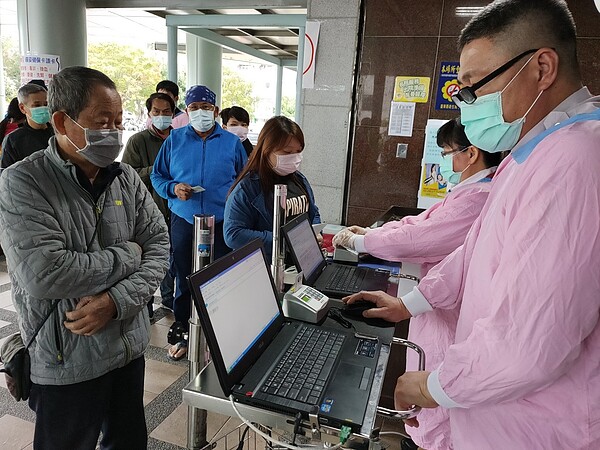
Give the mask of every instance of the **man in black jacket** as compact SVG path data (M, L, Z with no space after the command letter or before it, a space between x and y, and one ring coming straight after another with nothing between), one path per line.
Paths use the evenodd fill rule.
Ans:
M48 140L54 133L50 120L50 116L47 99L47 92L45 88L37 84L29 83L21 87L18 91L17 95L20 109L26 116L26 121L22 127L16 130L6 137L6 142L2 149L1 168L6 168L39 150L44 149L48 146Z

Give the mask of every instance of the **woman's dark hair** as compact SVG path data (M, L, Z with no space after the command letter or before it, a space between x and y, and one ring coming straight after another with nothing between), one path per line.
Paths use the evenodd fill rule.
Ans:
M222 120L222 124L226 126L230 118L234 117L233 118L240 122L250 124L250 119L249 114L244 108L237 106L231 106L233 107L223 109L220 114Z
M230 189L229 193L231 193L237 184L247 175L251 173L256 173L258 175L263 193L266 199L273 190L276 183L281 177L274 172L270 162L269 158L272 153L285 147L292 138L297 138L303 151L305 144L304 135L299 125L285 116L275 116L267 121L259 134L257 143L246 165Z
M466 136L464 127L461 123L458 117L447 122L439 128L437 135L437 144L439 147L443 147L447 146L453 149L465 148L473 145ZM482 150L475 146L481 152L484 163L486 167L490 167L497 166L502 159L501 153L492 153Z
M17 96L11 100L8 107L6 115L2 121L0 121L0 143L5 135L6 129L10 121L19 122L25 119L26 115L22 113L19 107L19 102Z
M146 101L146 107L149 115L152 109L152 105L153 101L157 99L167 101L169 104L171 108L173 115L175 112L175 103L173 99L168 95L163 93L158 93L158 92L150 95L150 96Z

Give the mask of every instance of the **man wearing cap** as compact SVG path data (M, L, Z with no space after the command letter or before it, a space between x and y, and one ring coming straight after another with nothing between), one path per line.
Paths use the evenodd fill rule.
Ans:
M225 200L230 187L246 163L247 159L246 153L238 137L223 130L215 120L219 113L214 92L202 85L195 85L187 91L185 101L190 124L184 127L172 130L169 136L165 141L155 161L150 178L156 192L168 201L168 206L171 212L171 234L176 282L176 292L173 307L176 322L173 327L182 327L187 331L190 314L190 294L186 278L192 271L193 218L195 214L209 214L215 216L214 260L230 251L223 240L223 223ZM176 360L181 359L187 353L187 342L183 340L169 349L169 358Z

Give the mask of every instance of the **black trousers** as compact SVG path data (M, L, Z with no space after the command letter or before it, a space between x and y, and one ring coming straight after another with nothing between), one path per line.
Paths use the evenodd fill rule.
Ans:
M147 446L147 430L144 412L143 401L145 358L140 357L122 368L114 370L98 378L77 384L57 386L33 384L29 400L29 406L36 414L34 441L34 450L95 450L100 433L102 431L101 449L120 450L145 450Z

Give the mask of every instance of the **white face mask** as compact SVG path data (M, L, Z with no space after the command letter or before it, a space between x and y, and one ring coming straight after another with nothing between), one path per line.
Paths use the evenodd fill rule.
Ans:
M214 126L215 122L214 110L205 110L199 109L194 111L189 111L188 116L189 114L190 123L194 129L200 132L207 132Z
M240 126L228 126L226 130L238 136L242 142L247 139L248 131L248 127Z
M81 154L86 159L91 163L98 167L104 168L113 163L119 155L123 146L123 138L122 140L123 131L118 129L100 129L96 130L83 127L68 116L75 124L84 130L85 135L86 145L82 148L77 147L69 137L65 135L71 144L77 149L77 153Z
M301 163L303 157L302 153L294 153L290 154L276 155L277 161L275 167L273 168L274 172L281 176L285 176L294 173L300 169Z

